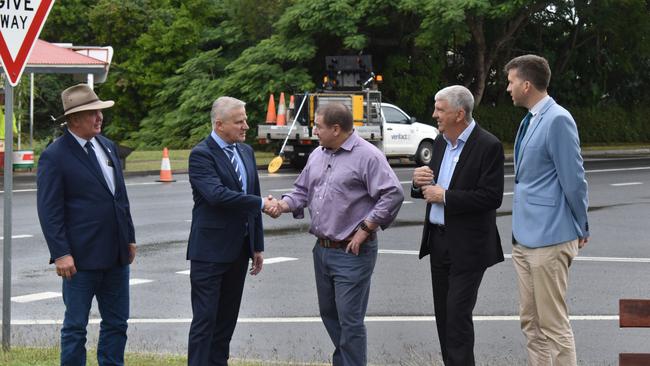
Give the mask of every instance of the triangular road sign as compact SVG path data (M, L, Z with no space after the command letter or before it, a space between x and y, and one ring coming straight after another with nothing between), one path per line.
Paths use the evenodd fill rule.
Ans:
M0 0L0 56L4 70L12 86L17 86L29 56L55 0Z

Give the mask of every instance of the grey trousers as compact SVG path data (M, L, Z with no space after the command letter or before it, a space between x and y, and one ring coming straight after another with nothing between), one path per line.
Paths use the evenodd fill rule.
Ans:
M345 253L344 249L323 248L317 243L313 250L315 275L319 305L320 314L325 327L335 347L332 359L333 366L367 365L367 339L364 321L368 302L371 277L377 259L378 243L376 239L362 244L358 256L351 253Z

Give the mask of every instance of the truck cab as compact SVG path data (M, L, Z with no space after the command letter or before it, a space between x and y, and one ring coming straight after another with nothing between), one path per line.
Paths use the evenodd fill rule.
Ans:
M415 118L408 115L401 109L395 105L387 103L381 103L382 119L382 139L377 145L384 153L388 158L395 157L406 157L415 161L417 165L426 165L431 161L433 146L433 142L438 133L437 128L423 123L417 122Z

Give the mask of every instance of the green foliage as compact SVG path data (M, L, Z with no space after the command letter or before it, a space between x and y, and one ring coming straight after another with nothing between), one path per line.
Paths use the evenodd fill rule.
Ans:
M595 142L640 140L647 141L647 128L636 114L650 101L647 91L650 81L650 16L646 0L571 0L565 1L523 0L161 0L69 0L56 2L40 37L49 41L89 45L111 45L115 51L107 82L96 86L100 98L116 100L116 105L105 112L105 134L132 147L189 147L205 137L210 129L209 113L212 102L221 95L230 95L246 101L252 137L258 122L263 120L269 94L311 92L321 84L325 55L372 54L374 71L385 76L380 86L385 100L396 104L421 120L429 120L436 90L455 83L468 86L481 103L476 113L501 136L511 140L521 112L511 107L502 67L512 57L526 53L537 53L549 59L553 73L550 92L559 102L573 107L584 139ZM61 115L60 91L79 81L68 75L36 75L35 137L45 140L57 126L48 117ZM28 93L21 84L19 114L27 122ZM615 131L598 124L626 119Z
M634 108L627 108L610 105L594 107L567 107L576 122L582 144L603 144L637 142L650 143L650 126L644 117L650 114L650 106L638 106ZM495 107L487 107L481 106L474 111L474 117L478 123L499 138L505 144L514 142L518 126L526 112L524 109L511 106Z

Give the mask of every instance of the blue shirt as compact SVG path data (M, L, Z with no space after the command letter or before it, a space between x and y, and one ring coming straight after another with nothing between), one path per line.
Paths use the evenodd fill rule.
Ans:
M238 165L239 172L241 172L242 178L243 190L245 194L248 194L247 189L247 179L248 179L246 171L245 166L241 157L239 154L238 148L235 148L235 160ZM224 141L221 137L212 130L211 132L211 136L214 140L219 146L225 152L224 148L229 144ZM261 198L261 208L264 209L264 199ZM228 156L227 152L225 156Z
M443 134L443 137L447 143L447 144L436 182L435 183L447 191L457 163L467 140L474 128L476 124L473 119L471 122L459 136L456 141L456 145L454 147L449 139ZM443 225L445 224L444 213L444 203L432 203L431 210L429 216L429 222L433 224Z

